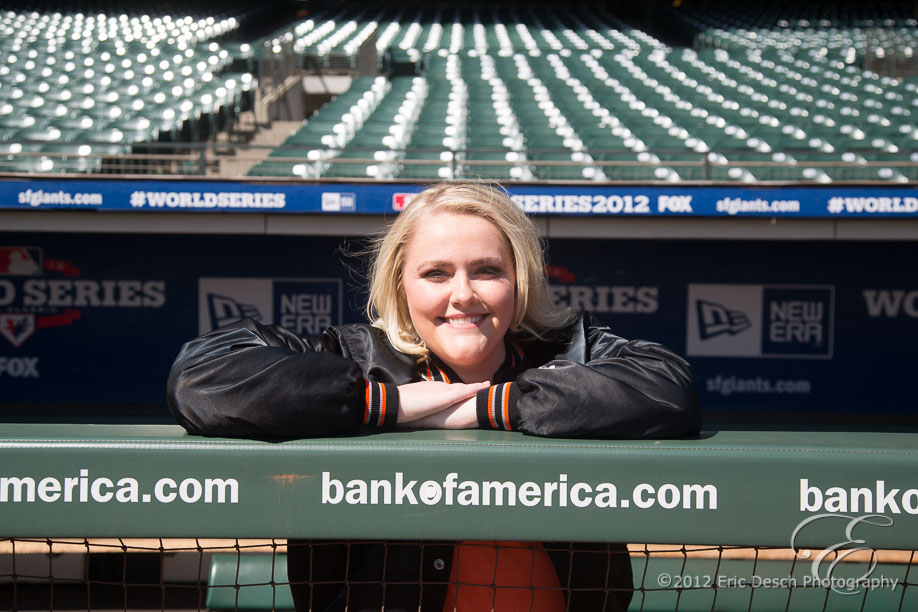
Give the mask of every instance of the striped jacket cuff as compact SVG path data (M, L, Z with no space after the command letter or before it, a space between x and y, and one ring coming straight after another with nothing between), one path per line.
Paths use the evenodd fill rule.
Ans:
M514 429L512 424L516 419L516 405L519 395L517 385L513 383L502 383L478 392L476 399L476 409L479 428L488 429L510 431Z
M397 385L382 383L365 379L365 407L363 421L363 425L378 428L392 428L397 422L399 400L398 389Z

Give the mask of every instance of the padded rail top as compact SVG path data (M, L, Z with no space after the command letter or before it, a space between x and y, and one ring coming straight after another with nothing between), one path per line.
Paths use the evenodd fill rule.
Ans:
M0 432L0 537L295 537L324 538L573 540L783 546L797 545L826 546L843 541L847 524L861 516L878 515L856 523L854 534L875 548L918 549L918 433L755 431L708 431L690 439L641 441L545 439L504 432L462 431L417 431L351 437L285 441L231 440L190 436L177 426L2 424Z

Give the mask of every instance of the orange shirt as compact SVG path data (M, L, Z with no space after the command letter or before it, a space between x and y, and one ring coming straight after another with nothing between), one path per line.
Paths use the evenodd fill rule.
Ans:
M493 610L504 612L565 612L566 606L556 571L548 555L539 543L506 541L465 541L455 545L449 586L444 606L444 612L483 612Z

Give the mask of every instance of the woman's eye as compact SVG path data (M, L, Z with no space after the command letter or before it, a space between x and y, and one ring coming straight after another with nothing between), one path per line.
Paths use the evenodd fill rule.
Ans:
M478 274L482 276L488 277L492 277L496 276L500 274L500 270L496 268L492 267L487 267L479 269Z
M443 279L447 276L443 271L439 270L430 270L422 274L422 278L430 280L439 280Z

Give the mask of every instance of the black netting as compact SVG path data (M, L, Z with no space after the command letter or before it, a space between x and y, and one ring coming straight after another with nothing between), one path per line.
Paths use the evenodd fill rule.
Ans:
M368 610L380 609L461 610L527 610L540 612L614 610L918 610L918 574L915 550L836 550L822 558L823 551L797 551L768 547L649 545L594 543L350 541L294 540L59 539L19 538L0 540L0 610L144 609L221 610L253 609Z

